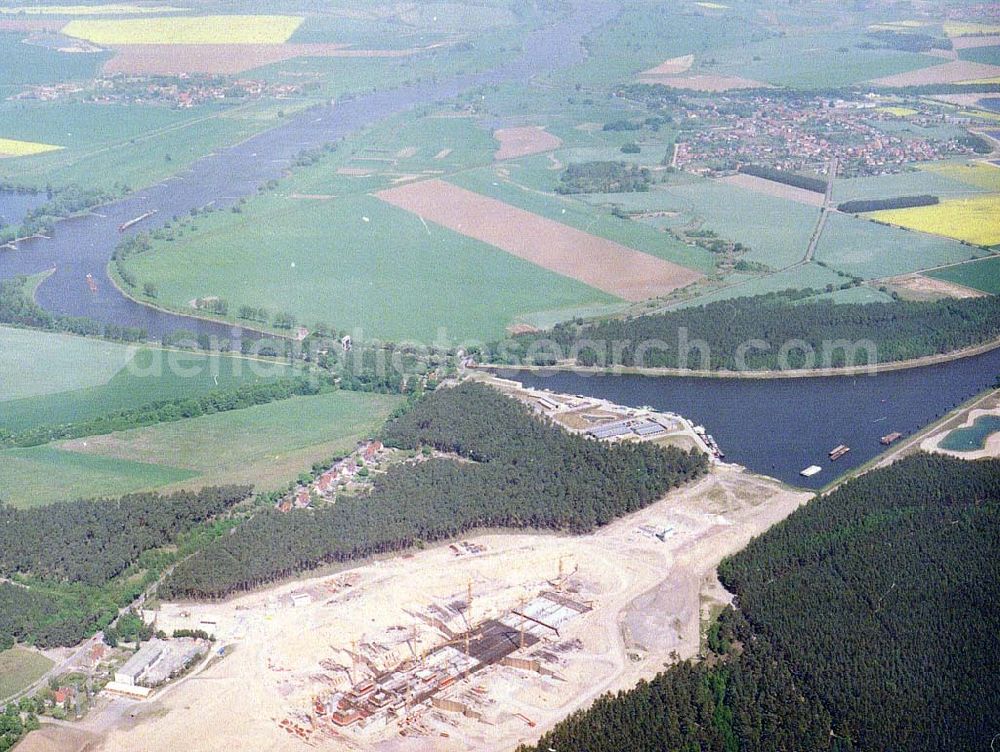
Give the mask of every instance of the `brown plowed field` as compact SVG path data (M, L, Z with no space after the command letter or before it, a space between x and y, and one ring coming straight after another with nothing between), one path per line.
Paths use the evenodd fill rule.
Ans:
M823 194L780 183L744 173L737 174L721 178L717 181L738 187L816 207L823 206L825 198Z
M0 20L0 31L41 31L58 32L67 24L64 20L38 19L12 19L6 18Z
M639 73L640 80L648 78L655 79L667 76L675 76L679 74L684 73L690 69L694 61L694 55L690 54L684 56L672 58L665 61L658 66Z
M163 44L127 45L115 47L117 54L103 66L104 73L155 74L203 73L214 74L236 74L259 67L299 57L405 57L423 51L419 49L374 50L352 49L340 44L192 44Z
M492 245L537 265L629 301L637 301L666 294L700 279L700 273L548 219L502 202L436 179L381 191L376 194L380 199L452 230Z
M1000 66L959 60L947 63L872 80L877 84L896 87L951 83L970 80L989 78L1000 76Z
M984 35L982 36L961 36L952 38L952 46L957 50L987 46L993 46L1000 45L1000 35Z
M494 136L501 144L500 148L494 155L495 160L502 160L516 158L549 151L558 148L562 143L559 138L545 131L543 127L537 126L529 126L500 129L494 132Z

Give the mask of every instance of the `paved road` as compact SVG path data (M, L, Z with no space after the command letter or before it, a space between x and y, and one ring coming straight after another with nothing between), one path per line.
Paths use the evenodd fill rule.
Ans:
M830 212L835 210L833 206L833 187L839 164L838 159L834 157L828 162L828 182L823 205L820 210L820 216L815 229L811 237L803 263L811 262L814 256L815 251L826 224L827 218Z

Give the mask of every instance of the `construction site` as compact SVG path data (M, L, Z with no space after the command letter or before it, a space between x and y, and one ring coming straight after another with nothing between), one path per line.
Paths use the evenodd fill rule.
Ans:
M312 707L281 722L288 732L309 740L313 733L325 734L346 729L363 739L372 729L384 729L394 723L402 736L412 733L422 735L433 733L435 722L427 710L456 715L489 725L496 725L506 712L478 679L488 680L488 672L495 666L559 680L560 654L572 649L573 643L562 642L560 628L570 621L593 610L589 604L557 590L546 590L497 616L488 616L495 604L486 605L477 624L473 620L474 595L471 581L464 598L429 605L424 609L409 613L418 620L410 630L399 628L389 631L383 643L353 644L348 652L351 662L349 670L333 659L321 662L328 670L329 690L314 697ZM524 714L512 714L530 728L536 723ZM421 636L437 643L418 652ZM561 590L565 581L562 576L551 584ZM399 659L401 652L405 659L390 668L385 667Z
M592 703L600 695L634 686L672 662L698 655L706 625L728 599L713 573L720 560L784 517L811 496L716 459L709 474L637 512L583 536L501 531L487 532L398 555L316 572L314 576L212 603L163 603L144 615L170 630L200 630L215 637L213 661L146 700L134 721L94 720L103 752L183 748L195 752L235 748L251 734L259 747L280 752L312 748L398 752L432 749L458 752L508 750L532 741L565 716ZM704 434L679 415L528 389L510 381L501 388L570 430L601 441L689 441L692 448L710 449Z

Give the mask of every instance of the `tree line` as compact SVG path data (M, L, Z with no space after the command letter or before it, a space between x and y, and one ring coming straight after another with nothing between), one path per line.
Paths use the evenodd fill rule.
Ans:
M300 377L280 378L259 382L241 384L232 388L214 390L203 395L166 399L80 421L54 425L43 425L15 432L9 431L0 426L0 446L36 446L54 441L104 434L217 413L248 408L298 396L310 396L336 390L332 377Z
M857 214L876 211L935 205L939 203L939 197L925 194L917 196L907 196L882 199L854 200L843 202L837 206L838 211L850 214Z
M707 471L705 455L648 444L604 444L569 433L532 415L524 406L481 384L467 383L454 388L438 390L416 401L410 410L390 420L381 437L387 446L413 450L426 446L468 461L437 458L395 465L377 478L370 495L338 497L334 506L283 513L266 509L180 564L160 589L167 598L223 598L324 564L397 551L488 527L531 528L583 533L657 500L668 490Z
M113 199L118 194L99 188L84 188L73 184L57 189L48 188L48 201L41 206L29 211L20 225L0 228L0 242L7 242L19 238L52 232L57 220L82 212Z
M141 342L146 340L147 334L145 329L108 324L103 325L99 322L86 317L74 317L50 313L35 303L26 293L27 277L21 276L0 281L0 323L34 328L49 331L60 331L89 336L102 336L111 340L127 342Z
M709 631L706 660L677 664L631 690L601 697L588 709L572 714L524 752L699 750L705 752L805 750L950 752L985 748L1000 729L1000 700L993 688L1000 665L1000 576L996 555L1000 540L1000 460L973 462L920 454L871 472L800 509L719 567L723 583L736 594L736 610L726 609Z
M725 370L769 370L852 365L867 365L869 357L885 363L950 352L1000 338L1000 297L988 297L927 302L902 301L844 304L812 299L817 290L787 291L752 297L731 299L650 315L611 319L588 323L580 319L560 324L548 331L517 335L484 347L480 353L486 363L550 365L567 358L582 366L631 366Z
M762 165L746 164L739 167L739 172L815 192L825 194L828 186L827 180L821 178L803 175Z

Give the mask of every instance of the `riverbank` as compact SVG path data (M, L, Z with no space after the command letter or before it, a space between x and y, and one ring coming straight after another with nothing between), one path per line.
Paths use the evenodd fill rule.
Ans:
M238 331L239 335L250 334L258 338L267 338L297 341L301 339L286 333L280 333L243 324L236 321L162 306L136 296L123 282L115 269L113 261L109 261L106 267L106 276L113 286L122 296L136 304L157 312L195 321L201 321L223 326L227 325Z
M975 346L946 353L923 356L905 361L896 361L860 366L787 370L737 371L620 366L583 366L569 362L562 362L548 366L526 365L503 365L483 363L467 363L468 368L501 373L512 371L529 372L542 375L552 372L565 372L583 375L604 375L611 376L632 375L662 377L689 377L709 379L783 379L837 377L853 377L895 371L908 370L950 362L984 354L1000 348L1000 337Z

